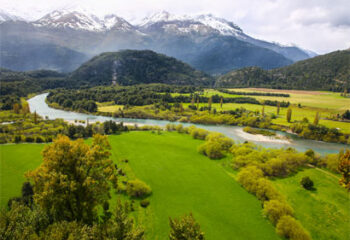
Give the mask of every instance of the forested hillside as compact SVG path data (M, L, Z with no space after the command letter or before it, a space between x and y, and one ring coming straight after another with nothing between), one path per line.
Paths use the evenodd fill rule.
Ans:
M210 86L214 83L214 79L208 75L194 69L188 65L174 58L170 57L150 51L123 50L125 51L104 53L93 58L84 64L70 75L70 80L87 83L90 85L111 85L112 83L120 85L132 85L144 83L159 83L183 85L192 85Z
M236 71L233 71L218 78L216 84L217 87L266 87L282 89L296 89L319 90L323 90L342 91L346 88L350 88L350 50L345 50L343 51L338 51L306 60L300 61L294 64L285 67L267 71L257 67L244 68Z

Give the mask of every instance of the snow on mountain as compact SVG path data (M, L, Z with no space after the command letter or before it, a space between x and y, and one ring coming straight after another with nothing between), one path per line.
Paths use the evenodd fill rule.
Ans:
M231 36L242 37L243 32L238 26L231 22L221 18L216 17L211 14L207 14L195 15L192 16L188 15L179 15L171 14L165 11L161 11L152 14L141 21L137 25L142 28L146 28L154 24L159 23L166 23L165 28L175 27L174 24L170 25L171 23L176 22L180 23L185 21L193 23L188 25L186 30L183 26L176 28L182 32L186 32L203 30L203 28L200 28L199 24L208 27L217 32L221 35Z
M36 26L40 27L61 28L68 28L84 30L89 31L104 31L104 25L102 21L94 15L90 14L85 14L81 12L73 11L63 9L61 10L56 10L46 15L33 23Z
M117 15L113 14L106 15L102 17L98 17L92 13L93 11L89 10L79 7L72 7L68 8L65 8L51 12L47 14L43 17L32 23L36 26L40 27L61 28L69 28L77 30L82 30L86 31L99 32L107 31L111 29L117 29L121 31L129 31L135 29L132 25L122 18L118 17Z
M0 23L6 21L16 21L23 20L23 19L17 16L10 13L6 12L5 11L0 9Z
M196 20L207 26L209 26L216 30L218 30L222 35L226 35L233 36L231 35L237 36L241 36L243 32L242 29L233 23L222 18L220 18L216 17L211 14L203 14L195 17L194 20Z

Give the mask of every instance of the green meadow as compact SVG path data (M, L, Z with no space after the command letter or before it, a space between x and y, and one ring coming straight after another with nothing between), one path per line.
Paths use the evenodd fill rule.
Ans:
M139 199L134 202L135 210L133 214L137 222L145 227L147 239L166 239L169 232L169 217L177 217L187 213L192 212L205 233L206 239L281 239L276 235L274 227L262 214L261 204L254 196L250 194L235 181L235 172L228 167L230 156L220 160L211 160L197 152L197 148L204 141L192 139L189 135L172 132L153 133L149 131L142 132L131 132L108 136L112 147L112 159L125 172L128 179L138 178L147 183L152 189L152 194L149 198L150 204L146 209L139 207ZM274 184L286 197L296 211L296 216L315 239L345 239L348 230L346 221L349 221L350 212L346 208L350 196L339 186L337 177L315 169L308 169L288 178L275 180ZM41 161L41 152L45 144L19 144L17 145L1 145L1 168L0 172L1 208L5 207L9 198L20 194L21 185L25 180L24 173L39 166ZM305 175L310 176L315 183L316 191L308 192L299 186L300 178ZM111 202L113 207L116 198L120 197L124 200L127 196L113 193ZM120 177L120 182L127 179Z
M232 91L251 92L267 92L286 93L290 94L290 97L251 96L247 96L250 97L255 98L260 101L269 100L286 101L291 103L292 115L292 120L290 124L286 119L287 108L281 108L278 116L277 113L277 107L271 106L265 106L265 113L268 114L272 113L276 115L277 118L272 121L275 124L286 126L288 126L295 121L300 121L306 118L312 123L313 122L317 112L320 114L319 124L324 125L330 128L339 128L343 133L350 134L350 123L331 120L329 119L339 114L343 114L348 109L350 109L350 98L344 98L338 93L322 91L323 92L313 91L283 90L269 89L262 89L241 88L237 89L231 89ZM222 109L219 103L215 103L211 105L218 110L232 110L242 107L252 111L262 111L262 105L250 104L224 103ZM106 103L98 103L98 110L101 112L114 112L118 110L124 106L120 105L113 105L113 101ZM234 95L223 93L213 89L206 89L204 92L204 96L209 97L216 94L225 97L241 97L245 95ZM191 95L187 94L172 93L173 96L182 95ZM207 103L200 103L199 106L207 106ZM135 107L143 110L146 106ZM184 107L188 107L189 103L183 103Z
M273 182L277 189L284 195L295 211L295 215L302 224L311 234L314 239L320 240L339 239L350 239L350 194L343 188L339 187L339 176L320 169L306 169L291 177L283 179L278 179ZM315 190L311 191L306 190L300 186L300 181L304 176L308 176L313 180L314 184Z

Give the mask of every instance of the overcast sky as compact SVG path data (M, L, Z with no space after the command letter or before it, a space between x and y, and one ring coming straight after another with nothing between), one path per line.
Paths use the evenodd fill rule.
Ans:
M345 49L350 47L350 0L0 0L0 9L25 17L37 18L49 11L59 8L80 5L88 9L93 9L94 13L100 16L109 13L114 13L130 21L141 18L153 12L161 10L165 10L175 14L186 14L209 13L231 20L242 28L244 32L256 38L278 42L282 44L295 44L303 48L315 51L320 54L340 49Z

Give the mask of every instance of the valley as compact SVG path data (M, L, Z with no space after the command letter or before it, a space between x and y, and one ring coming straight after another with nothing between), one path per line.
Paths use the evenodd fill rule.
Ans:
M307 3L270 1L234 2L220 0L214 3L204 1L178 2L165 1L133 2L69 0L36 2L30 0L12 4L0 2L0 240L229 240L233 239L252 240L350 240L350 49L344 48L348 30L346 4Z

